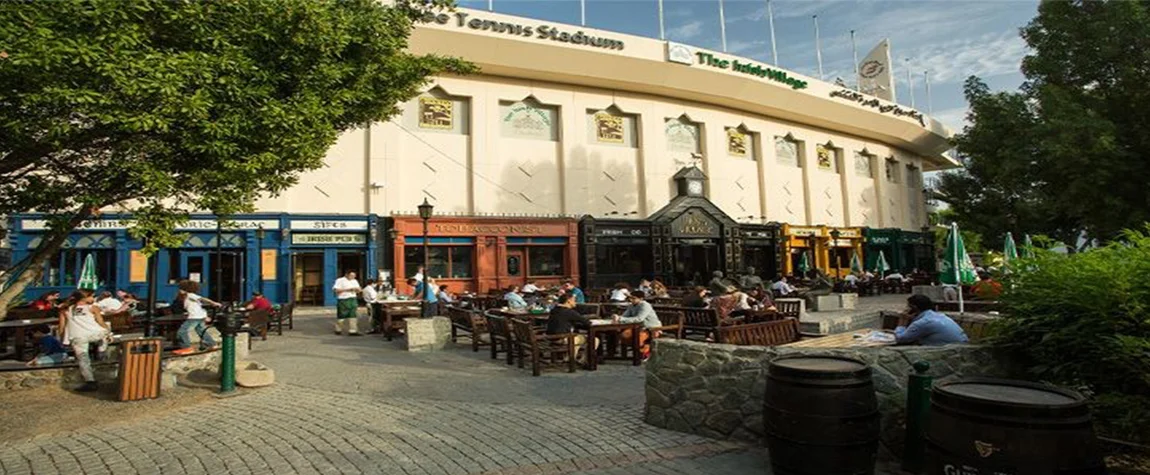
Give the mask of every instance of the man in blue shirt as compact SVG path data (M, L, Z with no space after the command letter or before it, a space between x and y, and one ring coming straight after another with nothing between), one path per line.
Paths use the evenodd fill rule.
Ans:
M512 285L507 288L507 291L503 297L507 302L508 307L513 310L525 310L528 306L528 305L524 298L520 295L518 286Z
M408 280L408 284L414 286L414 291L412 295L412 299L421 301L426 300L427 303L422 304L422 316L425 318L435 316L438 312L438 299L433 287L429 287L429 278L424 278L424 280L417 280L413 278Z
M563 286L565 292L574 295L576 305L577 304L582 304L586 303L586 298L584 292L579 288L571 281L566 281Z
M910 296L907 300L908 304L907 317L903 317L895 331L897 345L917 344L927 346L936 346L968 342L968 338L962 328L953 320L944 314L935 311L933 302L929 297L920 294ZM909 326L905 323L909 317Z

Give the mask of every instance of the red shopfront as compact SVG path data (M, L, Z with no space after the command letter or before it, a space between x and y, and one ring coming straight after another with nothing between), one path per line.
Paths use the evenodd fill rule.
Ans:
M568 278L578 282L578 225L575 219L525 219L473 217L433 217L428 224L428 273L439 285L447 285L451 292L497 293L509 285L522 285L532 280L539 286L553 286ZM423 263L423 221L417 217L392 217L391 228L395 230L392 246L392 269L400 292L410 292L405 279L412 277Z

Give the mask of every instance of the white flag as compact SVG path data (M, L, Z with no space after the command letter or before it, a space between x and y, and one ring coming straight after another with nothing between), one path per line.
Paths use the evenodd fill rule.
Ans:
M860 92L871 95L890 101L895 102L894 80L891 69L892 64L889 39L884 39L863 58L859 65L859 78Z

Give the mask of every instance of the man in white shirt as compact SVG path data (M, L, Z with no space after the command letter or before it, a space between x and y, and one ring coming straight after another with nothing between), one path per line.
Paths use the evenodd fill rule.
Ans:
M536 286L534 281L529 281L521 289L523 293L535 293L541 290L538 286Z
M100 299L96 302L96 306L100 308L103 316L112 315L129 309L124 303L112 296L112 292L105 291L100 294Z
M905 280L905 278L900 272L896 271L892 273L885 276L885 280L892 280L896 281L901 282Z
M417 272L412 278L421 283L424 279L424 270L425 270L423 266L419 266Z
M362 289L356 279L357 275L354 271L349 271L342 277L337 279L333 285L332 290L337 299L337 319L335 323L335 333L339 336L342 332L343 322L346 322L346 332L348 336L360 336L357 323L358 297Z
M847 275L843 278L843 280L851 285L857 285L857 282L860 280L858 276L852 273Z
M779 280L775 282L771 285L770 289L775 292L780 296L786 296L794 292L796 290L791 286L789 285L785 276L781 276Z

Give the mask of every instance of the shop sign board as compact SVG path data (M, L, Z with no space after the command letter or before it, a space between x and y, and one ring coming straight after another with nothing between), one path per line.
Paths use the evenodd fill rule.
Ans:
M290 225L292 230L332 230L336 231L351 230L367 230L368 224L366 220L358 221L330 220L292 220Z
M316 233L293 233L291 237L291 241L293 245L325 245L329 244L348 245L366 245L367 239L366 234Z

